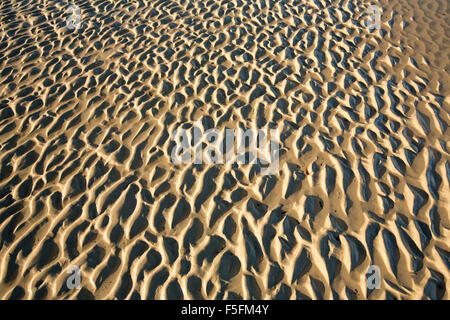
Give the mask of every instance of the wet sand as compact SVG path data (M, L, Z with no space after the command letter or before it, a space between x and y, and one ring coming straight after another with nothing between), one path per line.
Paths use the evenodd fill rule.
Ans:
M58 1L10 1L0 2L0 299L449 299L450 237L449 201L450 179L449 137L450 109L450 34L449 1L439 0L352 1L348 0L270 1L229 0L217 1L172 0L162 1L73 1L81 10L79 30L67 29L68 5ZM260 175L256 164L174 164L171 160L172 134L178 127L190 128L200 122L204 129L280 129L279 171L274 175ZM370 3L382 8L380 29L371 29L364 23ZM366 273L371 265L380 267L380 289L368 289ZM78 289L67 288L70 266L80 267L81 283Z

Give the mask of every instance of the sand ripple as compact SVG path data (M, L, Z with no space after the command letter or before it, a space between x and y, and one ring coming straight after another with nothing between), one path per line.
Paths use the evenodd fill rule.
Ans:
M193 1L189 0L72 1L82 8L82 27L78 32L66 29L67 5L60 1L10 1L0 2L0 299L94 298L101 299L449 299L450 254L449 187L450 182L449 133L449 1L388 0L376 2L383 9L381 29L370 31L364 24L369 1L337 0L284 1L254 0ZM173 165L170 158L172 132L180 126L191 127L197 120L206 128L279 128L282 132L280 146L280 169L277 175L261 176L254 165ZM366 284L366 273L371 264L381 267L381 289L369 290ZM72 264L81 267L81 289L69 290L66 285L67 271Z

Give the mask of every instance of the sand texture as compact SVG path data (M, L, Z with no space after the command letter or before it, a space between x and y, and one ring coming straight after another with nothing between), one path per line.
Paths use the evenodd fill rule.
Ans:
M450 91L450 21L448 0L393 0L375 1L337 0L203 0L153 0L105 1L1 0L0 5L0 299L449 299L450 273L450 159L449 155ZM275 175L260 175L256 164L174 164L171 159L172 135L177 128L191 128L197 122L203 129L276 128L280 130L279 169ZM381 29L369 29L364 22L371 3L382 8ZM67 8L71 3L81 7L81 28L69 31ZM381 277L380 289L368 289L366 273L371 265L379 266ZM67 282L71 265L80 267L81 287L69 290Z

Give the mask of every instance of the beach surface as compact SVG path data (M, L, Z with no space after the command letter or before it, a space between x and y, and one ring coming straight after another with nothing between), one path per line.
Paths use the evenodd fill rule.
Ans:
M166 0L90 1L12 0L0 2L0 299L449 299L450 273L450 159L449 155L450 91L450 31L449 2L445 0L394 0L372 1L333 0L283 1L255 0ZM170 155L176 143L172 138L177 129L193 130L196 126L202 133L211 128L222 133L227 129L280 130L278 169L272 174L262 174L259 164L217 163L175 163ZM370 8L380 8L378 26Z

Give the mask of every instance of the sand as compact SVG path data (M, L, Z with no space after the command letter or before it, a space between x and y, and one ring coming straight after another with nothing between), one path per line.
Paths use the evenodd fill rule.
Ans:
M215 1L173 0L87 1L1 1L0 5L0 299L448 299L450 280L449 184L450 38L449 2L444 0L352 1L348 0L270 1L231 0ZM243 128L277 128L281 131L279 169L274 175L261 175L253 164L174 164L170 158L172 132L180 127L190 128L195 122L219 130ZM370 29L364 22L371 3L382 8L380 29ZM81 8L80 29L67 29L67 8L72 3ZM373 264L380 269L380 288L369 288L366 273ZM79 267L80 285L73 289L67 288L72 266Z

